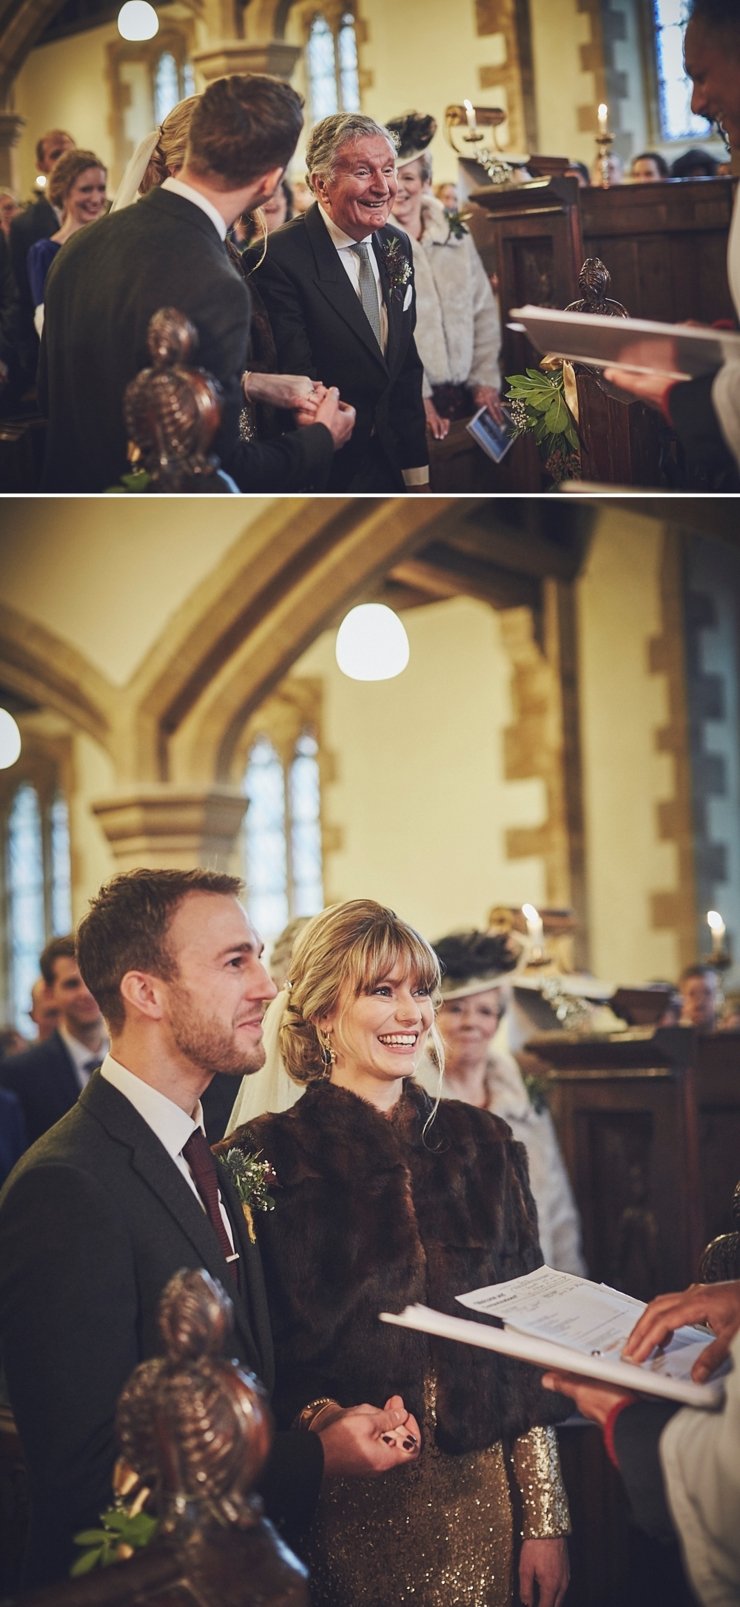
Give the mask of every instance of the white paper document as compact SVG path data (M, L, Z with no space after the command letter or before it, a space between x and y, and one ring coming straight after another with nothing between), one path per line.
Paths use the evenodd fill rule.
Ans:
M619 366L638 372L658 372L677 379L694 377L715 372L727 361L740 362L740 334L701 326L662 323L655 321L562 311L529 305L510 309L510 328L525 332L539 351L586 363L594 367Z
M702 1329L690 1327L679 1328L670 1344L638 1366L621 1360L621 1351L645 1304L630 1296L582 1278L543 1267L521 1278L456 1296L461 1304L505 1324L502 1329L413 1305L397 1316L382 1312L381 1319L507 1354L538 1365L578 1373L640 1392L656 1394L698 1406L717 1406L725 1391L719 1375L703 1385L695 1383L690 1376L693 1363L713 1337Z

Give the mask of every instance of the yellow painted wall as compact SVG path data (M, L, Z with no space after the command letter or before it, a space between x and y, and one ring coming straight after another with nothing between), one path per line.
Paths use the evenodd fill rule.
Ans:
M134 521L129 498L112 498L82 503L60 500L51 519L48 500L14 504L12 534L0 534L3 602L29 615L78 649L116 685L127 682L168 621L233 543L238 541L272 498L219 498L217 520L210 501L198 498L158 499L155 520L149 507Z
M630 983L677 975L678 953L673 935L650 927L650 896L657 891L675 891L679 871L674 845L658 840L658 802L673 797L673 765L670 756L656 752L656 732L668 719L666 677L649 673L648 656L650 638L661 633L659 570L664 534L659 524L647 519L626 518L605 503L586 569L578 585L585 816L589 893L588 924L594 972Z
M334 633L325 633L295 667L295 673L320 677L323 688L323 742L336 768L336 779L325 788L325 821L341 829L341 847L331 854L326 869L326 893L333 900L366 894L389 902L432 937L454 927L482 924L490 904L543 900L542 865L537 861L505 862L505 833L509 826L540 823L545 802L539 781L507 783L502 773L503 727L510 722L509 665L501 644L498 616L485 605L466 598L404 613L411 650L410 665L401 677L384 683L354 683L340 673L334 660Z

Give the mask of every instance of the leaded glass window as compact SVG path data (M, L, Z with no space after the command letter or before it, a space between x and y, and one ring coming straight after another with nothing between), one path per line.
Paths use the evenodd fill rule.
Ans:
M313 122L339 111L355 111L360 109L359 73L355 21L351 12L344 12L335 31L322 13L316 13L310 23L306 52L309 98Z
M178 65L174 55L166 50L160 55L155 68L154 85L154 100L155 122L160 124L181 98Z
M9 967L9 1007L12 1024L20 1024L27 1014L31 987L38 975L38 960L46 940L44 850L42 819L38 794L33 786L24 782L17 789L8 814L6 848L6 885Z
M659 101L660 133L664 139L706 138L708 131L707 121L692 114L690 108L692 87L684 72L683 45L684 30L688 15L688 0L653 0L654 14L654 28Z
M323 905L319 759L316 737L305 730L283 755L265 735L258 736L250 747L243 787L249 800L244 827L244 859L248 910L263 940L272 941L293 916L317 913Z
M342 109L346 111L360 110L359 71L355 24L354 18L351 13L345 13L340 24L337 40L337 51L339 67L340 89Z

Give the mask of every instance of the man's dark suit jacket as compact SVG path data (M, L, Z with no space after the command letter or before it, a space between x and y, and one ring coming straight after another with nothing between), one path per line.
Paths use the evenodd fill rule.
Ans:
M269 236L265 260L256 268L259 252L250 253L249 262L255 266L255 283L266 305L276 345L279 370L286 373L305 373L339 389L341 397L358 410L352 439L335 456L328 484L329 491L403 490L402 469L425 466L428 460L425 420L421 395L422 367L414 342L415 304L413 294L404 312L407 289L414 284L408 236L389 224L374 234L373 244L388 314L387 354L383 355L316 205ZM389 271L388 248L399 267ZM398 281L406 263L410 274L403 284Z
M51 237L59 228L60 220L50 202L42 196L11 221L9 242L11 262L18 293L21 351L26 377L33 379L38 357L38 339L33 321L34 309L27 269L27 258L30 248L39 239Z
M73 1107L80 1093L80 1082L61 1034L55 1030L47 1040L5 1060L0 1063L0 1085L12 1091L20 1101L25 1121L29 1144L34 1142Z
M192 1190L155 1135L124 1096L96 1073L69 1114L22 1158L0 1196L0 1321L9 1395L29 1470L31 1518L26 1584L63 1578L75 1549L70 1537L93 1523L110 1501L114 1456L114 1411L119 1392L139 1362L161 1352L155 1314L163 1287L178 1268L205 1268L233 1296L235 1328L228 1352L259 1376L269 1391L273 1381L272 1341L259 1252L250 1242L228 1169L220 1164L220 1185L240 1252L241 1293L237 1293L214 1231ZM318 1437L301 1431L278 1432L260 1486L269 1516L300 1524L310 1517L318 1492L324 1460Z
M158 308L170 306L186 314L198 330L199 342L194 361L217 379L223 390L223 417L213 448L241 489L254 492L322 489L332 459L333 443L325 425L313 425L268 442L240 442L238 436L242 373L248 364L250 296L212 221L196 204L172 192L155 188L140 201L78 231L58 254L46 279L44 331L39 372L39 406L49 419L43 490L100 492L117 483L128 468L122 397L127 383L151 361L145 341L149 319Z

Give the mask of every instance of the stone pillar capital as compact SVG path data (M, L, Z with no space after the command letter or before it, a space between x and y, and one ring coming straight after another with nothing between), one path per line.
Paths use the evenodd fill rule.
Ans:
M191 57L193 66L207 84L218 78L232 74L265 73L289 81L301 52L299 47L274 38L250 44L242 40L227 40L193 52Z
M119 871L141 866L187 869L200 865L221 869L229 868L247 803L243 794L232 788L215 786L207 789L176 786L162 783L129 790L93 803L92 807L110 845Z

